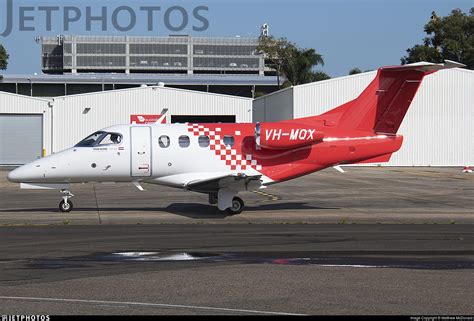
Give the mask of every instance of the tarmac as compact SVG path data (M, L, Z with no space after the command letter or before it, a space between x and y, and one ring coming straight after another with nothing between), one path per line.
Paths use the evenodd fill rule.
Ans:
M246 203L246 210L240 215L230 216L209 205L206 195L153 185L145 185L146 191L141 192L131 184L98 184L76 185L72 187L74 208L73 212L65 214L59 212L58 207L61 197L59 191L37 190L19 190L19 184L9 183L6 179L7 172L0 172L0 225L45 225L148 224L348 224L354 223L407 224L413 223L446 224L474 223L474 174L463 174L461 168L384 168L350 167L343 175L332 168L297 179L271 186L256 193L247 192L240 195Z
M0 248L2 255L0 262L0 310L4 314L114 314L235 314L242 315L315 314L473 315L473 297L474 239L471 225L400 224L394 225L283 225L236 225L164 225L46 226L0 228Z
M18 185L6 182L6 172L0 172L0 308L2 314L170 315L179 314L203 315L362 314L445 315L474 315L472 279L474 267L474 174L463 174L461 168L383 168L351 167L343 174L331 169L270 187L257 193L242 193L248 209L240 215L229 216L208 205L206 196L150 185L142 193L130 184L94 184L73 186L75 210L68 214L60 213L57 207L61 197L57 191L20 190Z

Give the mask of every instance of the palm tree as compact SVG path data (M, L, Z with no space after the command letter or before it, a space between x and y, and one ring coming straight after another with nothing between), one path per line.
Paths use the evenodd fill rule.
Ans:
M318 65L324 65L324 61L321 55L316 52L315 49L300 49L296 47L290 48L291 52L288 60L283 65L282 71L285 77L289 83L294 86L310 82L313 80L313 74L314 76L313 68Z
M261 37L257 48L258 52L265 55L265 59L270 67L276 70L278 78L282 76L286 79L285 86L293 86L311 82L318 78L313 70L316 65L325 65L321 55L317 53L315 49L303 49L298 47L284 38L276 39L272 37Z

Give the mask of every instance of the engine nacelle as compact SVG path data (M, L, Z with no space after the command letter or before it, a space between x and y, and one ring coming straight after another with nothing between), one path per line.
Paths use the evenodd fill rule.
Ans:
M324 133L316 130L314 127L295 123L257 123L255 130L255 139L257 148L274 149L291 149L311 145L320 141L324 138Z

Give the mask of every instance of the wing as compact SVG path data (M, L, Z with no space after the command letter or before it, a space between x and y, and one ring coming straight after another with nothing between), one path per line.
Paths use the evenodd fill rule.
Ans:
M261 179L262 175L249 176L240 174L232 174L229 175L205 179L193 181L189 182L186 186L186 189L197 192L202 193L210 194L217 193L219 189L225 188L236 191L241 191L254 190L258 189L262 186Z

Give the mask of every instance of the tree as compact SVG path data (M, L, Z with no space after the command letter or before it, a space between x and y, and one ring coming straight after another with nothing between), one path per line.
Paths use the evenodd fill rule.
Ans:
M273 37L261 37L257 49L260 53L264 54L267 62L270 67L276 70L278 77L282 76L286 78L285 85L294 86L313 81L315 72L314 74L313 68L318 65L325 65L322 56L313 49L300 48L290 42L285 38L277 39Z
M363 72L358 68L356 67L354 68L349 71L349 75L359 74Z
M314 82L326 80L331 79L331 77L325 73L321 71L315 71L317 72L312 72L310 75L310 81L308 82Z
M265 56L265 62L269 67L273 69L277 72L278 82L278 86L280 89L280 77L282 74L283 66L289 58L290 52L290 48L295 46L285 38L281 38L277 39L272 36L269 37L265 36L261 36L259 39L259 43L257 47L257 51Z
M411 48L407 49L407 56L401 57L401 63L404 64L425 61L437 63L442 62L446 59L460 62L467 65L467 68L474 69L474 6L468 14L464 13L459 9L452 10L450 15L443 17L438 17L435 12L432 13L431 20L423 27L428 36L424 38L423 44L418 44Z
M3 45L0 44L0 70L5 70L7 69L9 56L6 50Z

